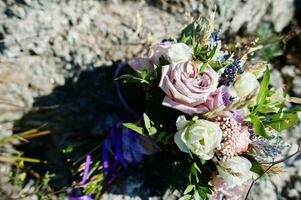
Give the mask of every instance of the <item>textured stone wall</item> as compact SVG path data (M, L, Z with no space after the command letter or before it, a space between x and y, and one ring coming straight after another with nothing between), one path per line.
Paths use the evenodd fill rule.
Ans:
M254 0L250 1L236 0L214 0L215 6L208 0L200 2L195 0L122 1L72 0L5 0L0 2L0 121L3 127L11 127L14 122L33 110L48 109L50 105L38 107L34 105L39 97L51 96L54 89L67 84L66 80L76 83L80 78L81 73L96 70L102 67L109 67L118 61L125 61L143 52L143 49L151 43L174 35L190 21L188 14L205 16L210 10L215 8L217 12L216 17L217 25L221 32L229 35L238 32L252 33L264 21L272 22L276 31L282 31L292 20L295 11L294 0ZM285 173L275 176L271 181L267 179L260 182L252 194L254 199L283 199L287 198L296 199L300 198L301 190L301 160L299 156L284 164L288 167ZM300 76L294 78L295 74L301 74L295 66L287 66L280 71L274 70L273 77L277 77L275 84L281 83L282 74L293 77L293 88L296 95L301 95L300 87L301 83ZM124 190L115 187L115 193L124 193L133 196L140 194L135 189L141 185L135 177L129 176L128 185ZM300 138L300 126L288 132L283 135L294 143ZM138 197L125 197L121 195L106 194L104 199L141 199ZM98 79L93 78L93 82L85 81L83 87L102 88L95 83ZM48 120L30 121L30 126L38 126ZM55 136L52 142L60 147L62 138ZM93 113L94 108L81 105L84 111ZM92 114L86 117L91 121L95 120L97 114ZM173 197L166 194L166 199L176 198L177 193ZM87 96L93 98L92 88ZM63 123L53 122L56 126L63 126ZM293 145L289 153L293 152L297 145ZM60 130L71 130L64 127L60 127ZM86 93L80 93L83 97ZM9 190L5 187L0 189ZM73 96L69 97L71 101Z

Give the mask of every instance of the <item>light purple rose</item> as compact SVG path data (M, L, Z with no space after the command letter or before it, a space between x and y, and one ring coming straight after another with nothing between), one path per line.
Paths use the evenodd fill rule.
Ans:
M203 72L199 72L199 67L196 63L191 61L175 64L166 65L162 67L162 73L160 82L159 86L166 94L166 95L163 101L163 105L179 110L187 114L191 115L195 113L200 113L212 110L220 106L224 105L223 94L224 90L221 88L217 89L218 83L218 74L208 65Z
M148 71L152 70L153 65L155 64L159 64L160 60L161 57L167 55L168 50L172 43L170 42L163 42L165 43L160 43L154 44L150 47L148 52L145 56L139 57L134 58L129 64L134 70L139 71L143 69L147 69Z
M136 71L141 71L143 69L147 69L149 72L152 68L152 64L150 63L148 58L146 57L137 57L135 58L129 63L133 70L134 69Z
M166 54L167 56L168 49L171 47L172 43L170 42L165 42L163 43L158 43L151 46L148 53L148 58L150 63L153 64L159 64L159 59L163 56L164 58Z
M135 70L140 70L144 68L148 69L149 71L152 70L153 65L159 65L160 63L160 58L164 57L163 58L170 63L173 63L186 62L192 58L192 52L193 54L192 48L183 43L173 43L168 41L161 43L153 44L146 55L142 57L138 57L134 59L130 62L130 66Z

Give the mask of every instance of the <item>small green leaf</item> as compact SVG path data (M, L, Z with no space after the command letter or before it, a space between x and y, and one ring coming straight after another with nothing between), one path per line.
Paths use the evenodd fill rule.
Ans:
M119 79L123 80L124 83L144 83L149 84L149 82L148 81L135 76L130 74L125 74L115 79L116 80L121 80Z
M197 169L197 171L201 174L202 173L200 169L199 168L196 163L192 164L194 165L195 169Z
M157 129L154 127L150 127L150 129L148 129L149 135L152 136L157 133Z
M178 199L181 200L190 200L192 196L187 194L188 195L185 195Z
M244 154L245 155L241 155L250 161L252 165L251 169L250 170L255 173L259 175L261 175L265 172L264 171L261 166L261 165L254 157L250 155Z
M279 103L266 103L264 104L259 107L258 106L257 112L264 113L262 114L274 113L278 113L280 110L281 104Z
M63 149L63 153L70 153L75 149L71 146L69 146Z
M148 75L148 70L145 68L139 71L138 72L141 78L141 79L145 80Z
M119 77L114 80L125 79L137 78L133 75L129 74L126 74L122 75Z
M209 60L214 56L217 48L217 46L215 46L210 52L208 59Z
M146 129L150 129L151 127L151 122L149 118L146 113L143 113L144 124L146 128Z
M195 178L197 183L199 182L198 171L201 173L201 172L197 165L195 164L197 163L193 163L191 166L191 170L190 170L192 174L193 174Z
M188 185L185 190L184 193L185 195L191 192L195 187L194 185Z
M251 115L250 117L252 122L255 134L263 137L268 138L268 136L265 130L265 128L263 124L260 119L256 116L255 115Z
M208 63L203 63L201 67L201 70L199 71L204 72L205 71L207 64Z
M132 123L123 123L123 127L124 126L142 135L144 135L144 131L143 128L136 125Z
M279 114L268 115L267 118L269 118L269 121L265 123L266 125L271 127L277 131L279 132L283 130L288 129L296 125L298 121L298 117L297 113L277 113Z
M270 79L270 72L268 66L266 66L266 70L264 74L263 79L260 85L259 93L258 94L256 104L257 102L258 108L265 102L268 92L268 88Z
M199 195L202 199L206 199L207 195L208 194L212 194L212 193L209 187L207 187L199 186L197 190Z

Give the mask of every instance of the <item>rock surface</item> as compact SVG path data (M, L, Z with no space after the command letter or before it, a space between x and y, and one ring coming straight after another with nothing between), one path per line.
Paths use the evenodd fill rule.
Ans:
M184 13L205 15L213 6L210 0L200 2L195 0L143 1L113 1L87 0L83 1L53 0L49 1L31 0L5 0L0 2L0 122L12 125L17 120L21 118L25 121L23 127L37 127L47 122L55 133L66 132L65 136L57 134L51 138L52 144L49 149L62 147L62 141L79 130L93 134L105 129L118 119L118 115L100 116L96 113L97 101L104 105L99 110L118 106L118 100L114 94L108 95L109 101L102 100L103 95L107 95L111 89L100 84L106 84L109 78L113 79L114 68L108 67L119 61L125 61L143 52L145 48L153 42L162 40L178 33L190 20ZM216 18L217 24L220 28L221 33L232 34L241 31L252 33L264 21L271 21L278 32L284 29L292 20L294 11L293 0L256 0L251 1L235 0L231 1L221 0L215 0L217 13ZM260 182L252 192L252 199L298 199L301 195L301 162L299 156L284 164L288 167L286 172L269 180ZM285 76L293 78L292 89L295 94L300 96L301 77L295 75L297 68L285 67L281 72L277 71L273 72L275 77ZM130 196L130 192L122 191L128 195L105 194L103 199L141 199L136 192ZM295 143L299 138L300 126L283 135ZM140 186L135 184L138 180L130 179L127 191ZM39 111L48 112L43 119L32 114ZM168 191L162 199L176 199L179 194L168 195ZM65 164L63 155L56 158L61 164L60 169ZM76 123L88 123L84 128L78 128ZM7 191L10 186L0 187L0 192ZM65 121L68 127L56 127ZM7 176L1 175L0 181L7 181ZM97 120L106 121L105 125L99 125ZM52 112L59 105L64 108ZM7 168L1 168L1 172L7 172ZM76 117L70 116L70 113L76 113ZM160 197L152 197L151 199L160 199ZM72 92L65 92L71 88ZM26 120L27 115L31 120Z

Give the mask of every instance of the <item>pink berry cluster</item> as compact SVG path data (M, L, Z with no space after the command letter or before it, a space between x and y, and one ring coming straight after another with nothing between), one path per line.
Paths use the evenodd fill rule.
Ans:
M220 145L221 146L217 148L216 154L219 159L223 161L230 159L234 156L236 148L236 143L237 145L239 137L241 130L241 124L239 123L235 120L231 118L223 116L219 116L215 118L215 120L220 127L222 131L222 140Z

